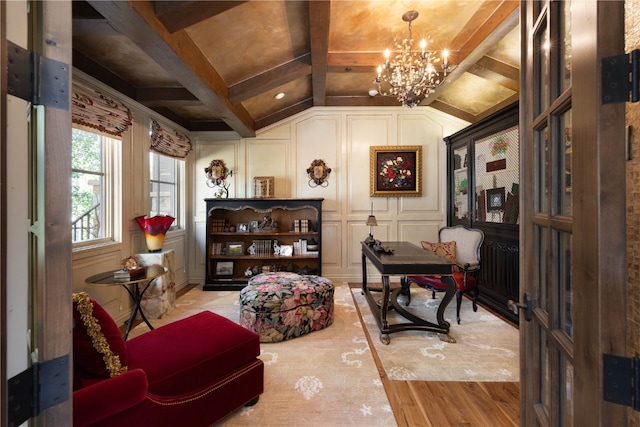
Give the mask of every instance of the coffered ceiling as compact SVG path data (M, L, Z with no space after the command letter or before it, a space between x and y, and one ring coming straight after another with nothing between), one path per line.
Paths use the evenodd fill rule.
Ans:
M444 84L420 103L419 108L427 105L472 123L518 100L520 52L518 17L518 1L386 0L336 0L174 1L156 1L91 0L73 2L73 66L191 131L233 130L244 137L254 136L257 130L314 106L400 106L396 98L369 94L385 48L392 48L394 37L408 36L407 23L401 20L405 11L416 10L420 15L412 24L414 39L429 37L431 49L450 49L450 62L456 66ZM275 94L285 93L283 99L275 99Z

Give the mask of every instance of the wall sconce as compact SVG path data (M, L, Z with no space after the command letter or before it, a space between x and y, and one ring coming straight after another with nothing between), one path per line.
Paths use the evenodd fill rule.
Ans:
M371 213L368 218L365 225L369 226L370 230L369 236L365 239L365 244L369 245L373 245L375 242L375 240L373 236L373 227L378 225L375 217L373 214L373 203L371 203Z
M227 168L223 160L216 159L211 161L210 165L204 169L207 177L207 186L210 188L219 188L214 197L221 198L228 198L228 189L231 184L224 181L234 173Z
M327 187L329 183L327 182L329 175L331 172L331 168L328 168L324 160L318 159L311 162L310 168L305 169L309 177L309 186L314 187L318 186Z

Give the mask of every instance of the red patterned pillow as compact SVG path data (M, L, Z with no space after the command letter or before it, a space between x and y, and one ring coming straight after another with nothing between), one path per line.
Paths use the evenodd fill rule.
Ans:
M437 242L435 243L424 241L421 242L423 249L433 252L435 254L455 263L456 261L456 241L446 242Z
M82 376L105 378L113 377L127 371L127 349L126 344L118 327L106 310L93 300L85 292L73 293L73 317L74 321L73 336L73 350L74 376L82 372ZM79 378L74 378L74 381L83 381Z

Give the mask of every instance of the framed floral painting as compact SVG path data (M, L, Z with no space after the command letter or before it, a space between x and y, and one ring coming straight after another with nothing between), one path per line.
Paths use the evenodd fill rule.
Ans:
M370 196L377 197L414 196L417 197L422 195L421 185L422 175L421 167L422 157L422 146L372 146L370 149Z

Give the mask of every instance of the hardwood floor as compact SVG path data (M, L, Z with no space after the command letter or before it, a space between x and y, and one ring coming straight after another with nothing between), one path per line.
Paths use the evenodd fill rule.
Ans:
M514 427L520 426L520 387L518 382L449 382L393 381L388 379L371 342L371 338L365 327L365 333L369 341L373 356L396 420L399 427ZM178 292L178 297L197 285L189 285Z
M518 382L453 382L393 381L388 379L372 343L372 338L365 327L365 332L377 367L397 423L399 427L505 427L516 427L520 425L520 387ZM359 287L362 285L350 283L350 287Z

